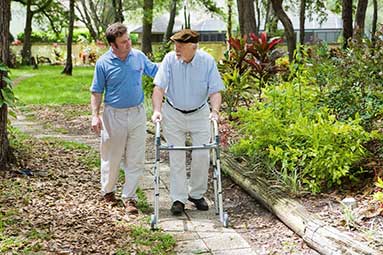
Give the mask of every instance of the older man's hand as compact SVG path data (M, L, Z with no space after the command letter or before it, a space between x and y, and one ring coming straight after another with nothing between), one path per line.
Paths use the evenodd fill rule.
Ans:
M210 114L209 119L214 120L216 120L218 123L219 119L219 115L218 111L213 110Z
M151 119L153 123L155 123L161 121L162 121L162 116L161 112L157 111L154 111L152 116Z

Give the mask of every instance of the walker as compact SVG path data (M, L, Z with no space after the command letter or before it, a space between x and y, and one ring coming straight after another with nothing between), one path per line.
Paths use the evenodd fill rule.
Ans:
M160 162L160 151L163 150L190 150L211 150L211 158L213 169L214 202L216 215L219 215L219 219L224 227L228 227L228 223L229 219L227 212L224 212L223 206L222 189L221 179L220 160L220 141L219 134L218 125L216 120L211 120L211 140L209 144L205 144L197 146L177 146L171 145L161 144L160 133L160 123L156 121L155 144L155 160L153 169L154 179L154 214L151 215L151 220L150 224L152 230L156 229L159 221L159 190L160 178L159 174Z

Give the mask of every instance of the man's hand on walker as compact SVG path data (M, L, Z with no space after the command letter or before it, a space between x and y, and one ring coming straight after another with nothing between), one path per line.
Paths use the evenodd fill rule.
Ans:
M153 123L154 123L162 121L162 116L161 112L155 111L154 111L152 116L151 118Z
M219 119L219 115L218 111L214 110L212 110L210 114L209 119L214 120L216 120L218 123Z

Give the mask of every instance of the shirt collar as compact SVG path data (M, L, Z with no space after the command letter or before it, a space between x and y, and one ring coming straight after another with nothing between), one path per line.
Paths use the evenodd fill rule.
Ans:
M120 59L120 58L116 56L113 52L112 48L110 46L109 51L108 53L111 59ZM130 57L134 55L134 51L133 48L132 48L129 53L126 59L126 60Z

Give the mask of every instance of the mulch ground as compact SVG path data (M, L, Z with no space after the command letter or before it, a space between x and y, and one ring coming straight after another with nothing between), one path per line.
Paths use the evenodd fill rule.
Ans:
M129 217L126 213L122 202L117 205L111 205L101 199L99 184L100 179L98 166L92 167L91 161L97 158L97 153L88 148L79 148L73 145L56 141L51 139L41 140L29 138L23 141L24 151L18 151L17 156L20 160L11 171L0 171L0 228L1 254L144 254L153 254L149 252L154 246L152 241L149 246L145 243L146 234L149 229L146 215L141 214L137 217ZM143 230L137 229L138 226L143 226Z

